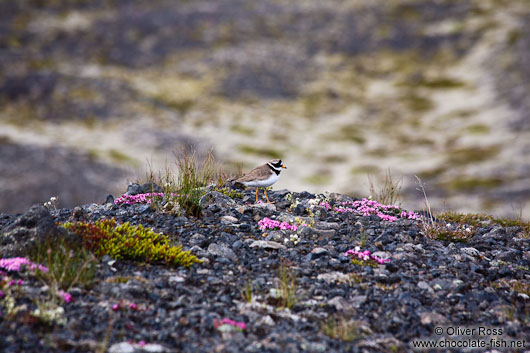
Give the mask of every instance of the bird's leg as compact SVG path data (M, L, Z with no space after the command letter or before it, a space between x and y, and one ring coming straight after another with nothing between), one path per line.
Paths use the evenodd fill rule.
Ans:
M258 192L259 188L257 186L256 188L256 204L258 201Z
M268 203L274 203L269 201L266 191L266 187L264 190L264 193Z

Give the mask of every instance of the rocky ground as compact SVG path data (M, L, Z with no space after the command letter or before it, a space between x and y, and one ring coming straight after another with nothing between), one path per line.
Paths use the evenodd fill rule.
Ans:
M530 348L530 234L519 226L505 227L493 222L485 222L468 230L473 235L465 242L433 240L422 234L421 220L405 218L389 221L374 215L364 216L355 212L337 212L343 203L353 201L350 197L338 194L318 195L280 190L267 193L274 204L254 203L253 191L245 191L241 200L213 191L202 199L203 210L200 218L163 214L142 203L130 205L90 204L70 209L47 210L44 206L35 206L22 215L0 214L1 257L24 256L30 246L47 234L66 236L56 225L71 220L97 220L114 217L117 221L144 225L168 235L203 261L188 268L114 260L107 256L98 261L96 279L91 286L70 288L68 292L72 297L60 302L65 314L47 324L30 317L37 299L46 297L49 288L28 272L6 272L13 280L24 279L16 286L15 305L25 307L16 315L8 317L9 295L4 282L0 323L0 346L3 352L101 352L192 352L406 352L414 350L413 342L418 339L468 340L472 335L455 336L450 327L498 329L496 333L482 333L476 339L490 344L491 337L506 341L527 340L519 349L495 349L487 346L479 351L529 352ZM344 253L357 246L388 262L354 261ZM265 218L301 224L295 229L273 230L260 228L258 223ZM231 319L242 327L236 328L228 323L217 325L221 319ZM455 352L469 351L461 348L435 350ZM444 331L442 335L435 334L440 326Z
M147 162L157 170L172 162L173 151L192 146L201 154L213 147L216 157L228 167L246 170L271 158L282 158L290 168L290 177L282 180L280 187L298 191L334 191L352 195L369 194L368 174L377 182L390 170L396 179L404 177L403 202L411 208L421 208L414 174L428 183L431 202L436 208L530 218L530 162L529 85L530 11L527 0L379 0L305 0L301 1L267 0L251 3L241 0L136 1L107 0L49 1L22 0L0 2L0 209L12 213L25 211L30 205L58 195L61 207L71 208L81 203L102 202L95 194L102 187L97 175L119 176L121 190L135 177L144 175ZM79 159L70 169L85 171L83 188L78 188L77 173L65 173L73 155ZM58 183L35 183L31 176L41 168ZM40 149L56 155L51 164L32 163L42 157Z

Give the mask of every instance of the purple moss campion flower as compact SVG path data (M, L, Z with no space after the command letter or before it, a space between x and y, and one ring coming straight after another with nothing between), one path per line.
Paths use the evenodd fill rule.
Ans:
M130 303L129 306L130 309L133 310L137 310L138 308L137 304L133 303Z
M389 222L395 221L399 218L405 218L415 220L419 218L419 215L414 212L410 211L409 212L402 210L396 205L387 205L381 204L376 201L365 198L352 202L344 202L340 207L336 207L334 210L339 213L350 212L354 212L365 216L376 215L380 218Z
M372 260L380 264L384 264L385 263L390 262L390 259L382 259L377 257L373 255L371 255L370 251L366 250L361 252L359 247L354 248L356 249L350 249L345 252L345 256L356 257L362 260L367 261Z
M112 310L115 311L116 311L120 308L118 304L113 304L112 306Z
M239 322L226 318L225 318L221 320L214 319L214 327L217 329L222 326L225 325L231 326L236 328L240 330L245 330L246 328L246 324L243 322Z
M8 284L9 288L11 286L18 285L20 286L24 284L24 281L20 279L19 280L15 280L13 279L9 281Z
M295 224L291 224L287 222L281 222L277 220L273 220L266 217L261 220L257 223L262 231L268 229L272 229L289 230L296 231L299 227Z
M59 290L59 295L62 297L65 302L69 303L74 301L74 297L70 294L61 290L60 292Z
M143 340L142 340L138 342L138 345L142 347L144 347L146 344L147 343Z
M320 205L321 206L327 209L327 210L331 210L332 208L330 204L326 202L321 202Z
M38 265L23 257L18 257L14 258L4 258L0 259L0 267L8 271L13 271L17 272L20 271L22 266L27 266L31 270L39 269L43 272L47 272L48 268L42 265Z
M124 194L115 200L114 203L117 205L123 204L132 205L138 203L144 203L151 204L152 202L152 198L157 197L163 198L166 195L163 193L146 193L142 194L130 195ZM171 192L171 196L175 196L178 194L172 193Z

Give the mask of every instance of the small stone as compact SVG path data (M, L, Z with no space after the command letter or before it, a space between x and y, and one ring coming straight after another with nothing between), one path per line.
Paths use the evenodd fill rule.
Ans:
M479 252L476 248L470 247L467 247L459 249L466 254L470 256L474 256L476 257L480 256L480 250Z
M256 325L259 326L263 326L263 325L267 326L271 326L271 327L275 325L275 321L273 320L271 316L267 315L263 317L262 317L256 321Z
M122 343L117 343L112 345L107 352L112 353L134 353L135 351L134 345L130 343L126 342L120 342Z
M238 221L238 219L234 217L229 215L226 215L221 217L221 221L224 221L230 223L237 223Z
M431 286L427 283L424 281L419 281L417 285L419 289L430 291L428 292L433 292L433 290Z
M330 230L330 229L334 230L338 230L340 229L340 225L338 223L334 222L328 222L322 221L320 222L316 222L315 224L315 228L317 229L326 230Z
M176 275L168 278L168 281L171 283L181 283L185 281L185 278L181 276Z
M210 255L218 256L226 258L233 261L237 261L237 257L233 250L223 244L219 244L221 245L214 243L210 244L206 252Z
M286 249L286 247L282 244L273 241L257 240L259 241L254 241L249 245L251 248L255 248L270 249L274 250L281 249Z
M352 297L350 300L352 307L357 309L360 308L361 305L366 302L367 298L367 296L365 295L359 295Z
M327 238L331 238L336 235L336 230L332 229L313 229L313 232L320 236L320 237Z
M335 297L328 301L328 304L334 306L338 312L342 313L347 315L347 316L355 314L355 310L352 304L345 299L345 298L338 296Z
M350 279L350 275L342 273L343 272L332 272L330 273L326 273L320 274L317 276L317 280L321 280L324 281L329 284L336 283L345 283L349 281Z
M423 326L427 326L433 324L437 325L444 324L448 323L448 319L444 316L436 312L425 312L420 314L420 321Z

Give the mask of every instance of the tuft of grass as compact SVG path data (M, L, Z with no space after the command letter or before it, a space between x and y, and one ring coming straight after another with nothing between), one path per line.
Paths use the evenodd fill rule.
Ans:
M359 323L353 320L342 317L329 317L321 326L323 333L332 338L340 340L346 342L350 342L364 337L359 327Z
M279 298L278 306L285 308L291 308L298 302L298 298L296 296L297 285L296 284L296 275L287 265L283 264L280 267L278 272Z
M474 227L484 226L490 224L495 224L499 225L503 227L520 227L522 231L525 236L530 236L530 221L525 221L520 218L518 219L500 218L496 218L492 216L484 214L472 214L474 213L467 214L452 212L443 212L437 216L437 219L447 222L452 223L457 223Z
M435 218L426 194L425 186L417 175L416 178L419 185L418 190L422 192L424 199L424 204L426 211L426 217L422 217L422 222L419 224L420 230L426 237L433 239L456 242L464 242L471 238L476 232L475 227L467 224L461 220L453 223L441 222Z
M459 223L468 224L475 227L485 225L491 222L491 218L488 216L480 214L466 214L454 212L441 212L437 217L437 219L452 223Z
M396 205L401 195L401 190L403 182L403 177L396 181L393 180L390 170L387 170L385 177L385 181L378 191L369 175L368 177L370 184L370 193L371 199L377 199L381 204L390 205Z
M161 262L169 265L189 267L195 263L201 263L198 259L188 251L183 251L181 246L174 246L170 244L168 236L145 229L142 225L134 226L129 223L117 224L114 219L106 219L92 223L88 223L80 222L63 224L64 227L75 233L82 238L83 246L98 256L108 255L115 259L124 259L145 262Z
M195 157L195 152L190 153L184 153L177 157L177 164L178 172L175 196L179 204L187 213L196 217L200 217L201 208L199 203L200 199L206 192L205 187L215 179L217 170L215 161L211 152L202 163L198 163Z
M60 290L68 291L72 287L76 286L89 287L93 282L95 277L97 261L93 254L79 245L67 240L64 238L49 238L45 241L40 243L30 250L30 259L36 263L42 264L49 269L47 272L38 271L38 274L51 289L56 292Z
M178 213L182 210L189 215L196 217L200 217L201 212L200 199L207 191L207 185L213 185L219 187L225 183L228 178L216 162L212 153L208 153L207 157L201 162L198 161L194 151L182 151L182 153L175 156L175 161L177 172L168 167L162 172L155 173L150 166L146 177L147 181L162 186L165 197L162 200L158 197L153 197L150 204L157 210L163 210L173 213Z
M516 280L515 279L509 280L504 279L500 279L490 283L490 285L494 288L507 288L515 292L525 294L529 296L530 296L530 283L525 282Z
M252 285L251 281L247 281L244 288L240 289L241 295L243 300L249 303L252 301L253 293Z

